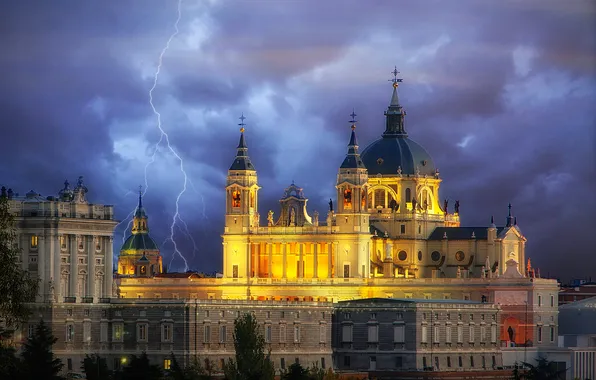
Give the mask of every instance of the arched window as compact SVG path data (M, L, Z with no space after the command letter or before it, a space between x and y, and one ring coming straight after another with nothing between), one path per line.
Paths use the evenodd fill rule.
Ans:
M406 202L411 202L411 190L410 188L406 188L405 192Z
M232 207L240 207L241 199L241 195L239 190L233 190L232 193Z
M376 208L380 206L380 207L385 208L385 191L384 191L380 189L374 191L374 207Z
M343 193L344 201L344 208L349 209L353 208L352 207L352 191L350 188L346 188Z

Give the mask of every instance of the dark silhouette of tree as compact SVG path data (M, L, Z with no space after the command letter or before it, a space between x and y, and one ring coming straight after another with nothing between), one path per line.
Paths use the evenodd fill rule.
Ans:
M229 359L225 366L224 371L226 379L231 380L272 380L274 377L274 369L273 364L269 358L269 352L265 354L265 342L264 337L260 334L258 324L253 314L245 313L236 319L234 325L234 335L235 359Z
M208 380L212 379L211 374L211 369L208 370L202 366L199 360L195 358L192 363L184 368L181 367L174 354L172 352L171 357L171 363L170 370L167 371L167 379L178 380ZM205 358L206 367L210 367L212 363Z
M537 364L535 365L529 363L523 362L525 369L518 369L517 362L514 368L512 379L515 380L554 380L565 379L565 375L566 369L557 369L556 363L548 360L542 356L536 359Z
M282 380L309 380L313 379L310 374L308 369L303 367L298 363L294 363L289 366L288 370L282 376Z
M110 379L111 375L111 371L109 371L106 360L105 358L101 358L98 354L94 354L90 356L87 354L82 362L81 369L85 372L87 380L106 380Z
M14 217L11 213L6 188L2 187L0 194L0 263L2 263L2 269L0 272L0 313L5 321L6 325L10 327L16 322L25 320L29 315L29 310L26 303L34 301L37 293L37 287L38 283L37 279L30 278L29 273L23 269L19 262L21 253L18 244Z
M63 366L61 360L55 357L52 351L52 346L58 340L52 334L50 329L42 319L37 326L33 334L25 343L21 354L25 371L24 379L33 379L56 380L63 379L59 374Z
M22 372L23 367L21 361L16 355L16 351L13 347L0 343L0 379L12 380L13 379L20 379L24 377L24 375Z
M143 352L140 356L132 355L130 358L129 364L116 374L115 378L130 380L160 380L162 377L162 372L160 367L150 363L145 352Z

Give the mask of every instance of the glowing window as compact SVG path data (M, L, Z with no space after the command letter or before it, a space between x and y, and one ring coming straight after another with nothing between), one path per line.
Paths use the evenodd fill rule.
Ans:
M34 235L32 235L31 238L31 248L37 248L38 246L38 236Z
M232 193L232 207L240 207L241 201L241 195L239 190L234 190Z

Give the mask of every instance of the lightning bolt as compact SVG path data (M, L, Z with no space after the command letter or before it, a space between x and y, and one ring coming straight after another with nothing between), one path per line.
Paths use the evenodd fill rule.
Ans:
M157 68L154 74L154 79L153 84L149 91L149 103L157 122L157 127L160 132L160 137L158 141L155 145L150 159L145 166L144 172L145 184L144 190L141 196L144 196L148 189L147 171L149 166L155 162L156 156L160 146L164 140L168 149L179 162L179 168L184 177L182 189L178 194L175 201L175 210L170 227L170 236L165 240L173 242L174 252L170 261L170 266L176 256L180 257L184 263L184 271L188 271L188 263L186 259L179 250L174 235L177 222L178 220L186 226L186 224L181 217L180 213L179 202L181 198L186 191L189 180L186 172L184 169L184 163L182 157L173 148L170 143L168 134L162 127L161 116L154 104L153 99L153 93L157 86L159 77L161 70L164 56L168 50L172 41L179 33L179 25L182 15L182 0L179 0L177 4L177 17L174 26L174 31L169 37L164 47L161 51L158 60ZM193 244L196 249L196 245L192 239Z

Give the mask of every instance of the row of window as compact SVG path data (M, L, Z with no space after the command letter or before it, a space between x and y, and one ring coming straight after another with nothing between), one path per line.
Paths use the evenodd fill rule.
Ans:
M148 342L149 323L136 323L136 338L137 342ZM173 323L161 323L161 342L168 343L173 342ZM124 325L121 323L114 323L112 326L112 342L123 342L124 334ZM75 342L75 327L74 323L67 323L65 341L69 343ZM91 323L83 323L83 342L91 342ZM108 342L108 325L103 322L100 326L100 342ZM29 336L33 335L34 325L29 325Z
M435 325L432 330L433 334L432 339L433 343L439 343L442 336L445 343L452 343L452 334L453 326L449 325L445 325L445 332L444 337L441 333L441 326ZM393 327L394 334L393 343L405 343L405 325L398 325ZM368 325L368 343L379 343L379 325ZM342 325L342 342L348 343L353 342L353 325ZM429 325L421 325L420 343L428 343ZM457 343L463 343L464 339L464 325L456 325ZM468 343L474 343L476 338L476 330L475 326L468 326ZM487 341L487 327L482 325L479 330L479 342L484 343ZM490 343L497 343L497 325L490 325Z
M217 314L209 310L204 310L204 318L208 318L216 316L224 319L226 311L222 310L217 312ZM294 314L295 319L300 319L301 314L299 310L294 312L290 312L290 314ZM271 319L272 313L271 311L265 311L265 319ZM286 319L286 311L280 311L278 315L282 319ZM243 312L239 311L235 311L235 317L237 318L241 316ZM326 313L321 311L320 315L321 319L325 319ZM199 315L197 310L197 319Z
M39 245L39 236L35 235L31 235L30 240L30 249L37 249ZM60 235L59 238L60 243L60 247L62 251L67 251L67 239L65 235ZM102 248L101 239L95 239L95 251L100 252ZM84 240L79 238L78 243L78 247L79 251L84 251Z
M439 321L444 314L446 320L451 320L451 313L432 313L433 321ZM396 320L403 320L403 312L396 312ZM351 313L345 312L343 315L345 320L351 320ZM377 320L377 313L373 312L374 313L370 313L370 320ZM458 312L457 317L457 321L463 321L463 314ZM426 313L422 313L422 320L428 320L429 315ZM469 314L468 321L474 321L474 314ZM480 314L480 321L486 321L485 314ZM491 314L490 316L492 321L496 321L496 314Z
M369 356L369 369L377 369L377 356ZM351 356L348 355L343 357L343 364L344 368L351 368ZM395 368L403 368L403 357L399 356L395 356ZM440 360L439 356L434 356L434 367L436 370L440 369ZM464 366L464 356L457 356L457 363L460 368ZM425 355L422 359L423 368L428 368L429 366L428 358ZM446 360L447 368L452 368L452 357L447 355ZM469 355L469 366L473 368L475 365L474 355ZM491 359L491 367L494 368L497 366L496 356L492 354ZM481 368L486 368L487 361L485 356L481 356Z
M543 302L542 295L538 295L537 299L538 307L539 307L543 306ZM550 295L550 307L555 307L555 297L554 295Z

